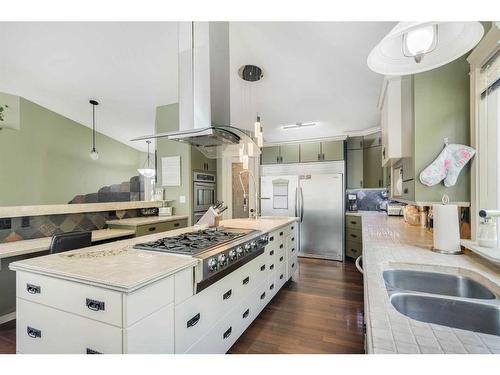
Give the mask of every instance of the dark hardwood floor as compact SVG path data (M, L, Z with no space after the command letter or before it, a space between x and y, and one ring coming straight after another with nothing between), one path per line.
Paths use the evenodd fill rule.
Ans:
M251 353L257 354L288 353L364 353L363 316L363 291L362 276L356 269L352 261L340 262L299 258L299 276L297 282L291 281L286 284L233 346L229 352L234 354ZM0 354L15 353L15 320L0 326Z
M299 258L299 276L297 282L289 281L279 292L232 347L229 352L234 354L251 353L257 354L272 353L333 353L337 354L364 353L363 314L363 284L361 275L354 266L354 262L348 260L344 263L306 258Z

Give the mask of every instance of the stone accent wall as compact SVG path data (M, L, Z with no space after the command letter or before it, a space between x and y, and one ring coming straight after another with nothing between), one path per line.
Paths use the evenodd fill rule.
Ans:
M89 203L119 202L134 201L139 201L144 199L144 180L138 176L134 176L128 181L103 187L98 190L98 192L75 196L68 204Z

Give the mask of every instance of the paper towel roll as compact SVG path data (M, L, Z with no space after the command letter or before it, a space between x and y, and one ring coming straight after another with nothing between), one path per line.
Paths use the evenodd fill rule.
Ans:
M446 253L456 253L461 251L460 244L458 205L433 204L433 234L434 250Z

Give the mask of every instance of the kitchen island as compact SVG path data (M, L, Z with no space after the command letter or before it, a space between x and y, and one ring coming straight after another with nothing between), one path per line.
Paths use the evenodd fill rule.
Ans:
M443 273L468 277L484 285L499 297L500 295L500 268L469 252L461 255L445 255L430 251L433 244L432 233L428 229L407 225L401 217L388 216L384 213L374 212L360 212L352 215L361 216L363 237L364 302L365 306L364 311L367 331L366 348L367 353L386 354L405 353L500 353L500 336L476 332L414 320L398 312L392 305L383 277L383 271L394 269L412 270Z
M11 263L10 268L16 271L17 331L17 353L225 353L287 280L292 277L297 267L295 244L298 239L295 218L253 219L222 222L225 226L244 229L258 227L252 238L265 234L269 240L263 252L197 293L197 281L200 274L201 262L197 257L134 249L133 245L146 241L154 241L198 230L201 227L190 227L112 243Z

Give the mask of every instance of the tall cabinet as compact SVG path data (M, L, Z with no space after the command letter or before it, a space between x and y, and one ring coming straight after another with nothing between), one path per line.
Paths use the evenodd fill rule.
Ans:
M387 183L382 166L382 141L380 131L363 137L350 137L347 141L347 188L353 189L366 188L377 188L386 187Z

